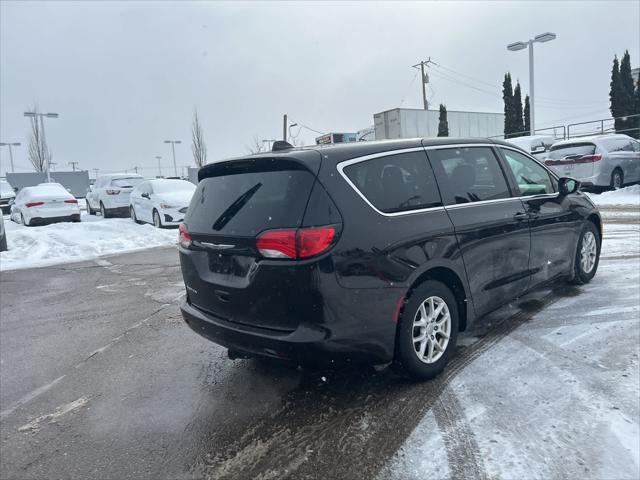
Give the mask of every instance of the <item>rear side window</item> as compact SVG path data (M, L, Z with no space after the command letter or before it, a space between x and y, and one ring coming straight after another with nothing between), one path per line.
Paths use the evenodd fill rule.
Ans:
M469 147L465 148L456 148L431 150L427 153L435 168L442 178L440 184L447 193L447 204L457 204L506 198L511 196L505 178L498 161L490 147Z
M220 167L209 176L201 179L191 201L185 221L191 233L242 236L254 236L265 230L280 228L295 228L300 226L315 177L312 173L294 162L270 162L266 160L260 165L250 162L241 167L233 168Z
M578 158L587 155L591 155L595 154L596 146L592 143L587 142L583 143L577 143L552 146L548 158L556 160L571 157Z
M601 141L602 145L607 152L632 151L632 148L630 140L625 138L611 138L609 139L605 139Z
M347 166L343 171L361 195L377 209L382 212L389 213L401 212L433 207L442 205L438 189L434 177L424 153L419 151L385 156Z

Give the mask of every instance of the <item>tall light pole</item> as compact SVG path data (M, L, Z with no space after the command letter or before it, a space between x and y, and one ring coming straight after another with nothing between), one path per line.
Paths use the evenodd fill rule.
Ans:
M179 140L165 140L164 143L167 144L171 144L172 150L173 161L174 169L174 177L178 177L176 161L175 152L175 144L179 144L182 142Z
M556 33L547 32L542 34L537 35L532 39L525 42L520 41L507 45L507 49L511 51L518 51L529 47L529 80L530 128L530 135L535 135L535 116L534 112L535 108L534 99L534 59L533 44L537 42L542 43L556 39Z
M162 177L161 166L161 161L162 157L160 156L156 156L155 158L157 159L158 163L159 176Z
M33 112L24 112L24 116L34 118L36 122L40 119L40 123L42 132L42 145L46 147L46 138L43 117L52 118L58 118L60 114L56 113L39 113L36 111ZM50 171L50 157L49 152L43 152L46 156L46 166L47 182L51 182Z
M9 148L10 161L11 169L11 173L14 173L14 163L12 153L12 147L15 146L21 146L21 143L17 142L9 143L2 142L1 141L0 146L8 146Z

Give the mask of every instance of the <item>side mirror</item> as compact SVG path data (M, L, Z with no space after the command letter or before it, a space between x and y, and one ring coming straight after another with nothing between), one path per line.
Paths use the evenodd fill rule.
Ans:
M144 192L144 193L141 194L141 196L147 199L150 199L150 197L149 193Z
M530 152L534 154L546 152L546 148L543 145L540 145L533 147L532 152Z
M574 193L579 190L580 183L576 180L572 178L567 177L563 177L559 179L558 186L560 195L566 195Z

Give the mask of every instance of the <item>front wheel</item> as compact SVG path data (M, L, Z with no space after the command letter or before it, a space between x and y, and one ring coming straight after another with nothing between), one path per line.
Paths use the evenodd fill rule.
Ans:
M130 208L130 218L137 224L141 224L142 222L138 220L133 207L132 205Z
M90 205L88 200L86 200L86 208L89 215L96 215L96 211L92 209Z
M103 218L109 218L110 216L110 215L102 202L100 202L100 211Z
M400 367L401 371L416 379L431 379L440 373L455 353L458 332L459 318L458 308L455 296L447 286L438 281L428 280L415 289L405 305L398 328L396 343L396 364Z
M574 262L574 273L572 283L577 284L584 284L590 282L595 275L598 266L601 246L601 241L599 233L595 225L591 222L587 221L582 230L578 242Z
M158 212L154 208L153 215L153 222L155 227L158 228L162 228L162 227L161 219Z

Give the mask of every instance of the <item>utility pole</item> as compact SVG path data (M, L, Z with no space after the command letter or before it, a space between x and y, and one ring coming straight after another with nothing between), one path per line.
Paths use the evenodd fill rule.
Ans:
M80 162L74 161L70 162L67 163L70 165L71 165L74 172L76 171L76 165Z
M284 114L283 119L283 141L287 142L287 114Z
M11 169L11 173L14 173L14 164L12 152L12 146L19 146L22 144L18 142L8 143L2 142L1 144L0 142L0 146L8 146L9 148L9 152Z
M428 110L428 103L426 95L426 86L429 82L429 78L428 73L425 72L425 66L428 66L429 63L431 63L430 57L425 61L420 61L419 63L412 66L414 68L420 67L421 75L422 92L423 102L423 106L424 110Z
M162 177L161 165L161 161L162 157L160 156L156 156L155 158L157 159L158 163L159 176Z

